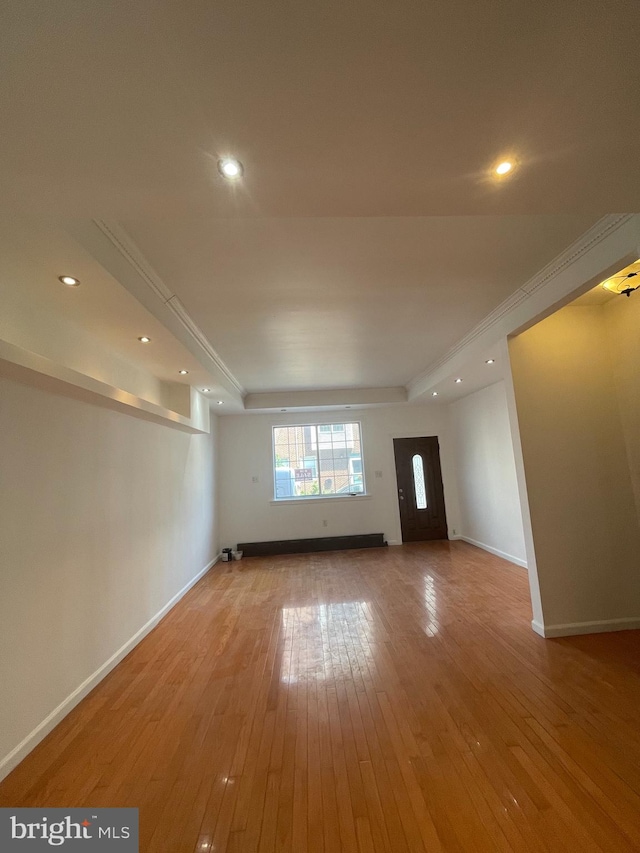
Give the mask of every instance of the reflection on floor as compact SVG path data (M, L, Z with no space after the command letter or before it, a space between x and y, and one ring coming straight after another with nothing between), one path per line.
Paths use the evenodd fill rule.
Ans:
M341 680L350 679L354 670L361 671L376 657L376 647L372 646L374 634L372 629L373 613L368 602L346 602L333 604L282 608L284 652L281 667L281 681L290 684L313 680Z
M139 806L142 851L304 852L425 851L607 851L640 851L640 631L545 641L531 631L526 572L462 542L438 542L385 549L254 559L216 567L85 701L0 785L0 806Z

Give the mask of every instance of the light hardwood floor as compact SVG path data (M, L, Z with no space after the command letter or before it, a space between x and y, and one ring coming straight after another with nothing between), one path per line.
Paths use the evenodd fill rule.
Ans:
M545 641L531 631L526 572L462 542L441 542L384 549L250 560L216 566L165 619L0 786L1 806L139 806L142 853L295 851L301 853L436 851L640 851L640 631Z

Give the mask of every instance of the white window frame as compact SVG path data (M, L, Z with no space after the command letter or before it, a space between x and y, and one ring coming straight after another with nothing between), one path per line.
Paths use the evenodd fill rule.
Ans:
M367 496L366 485L362 423L358 421L335 423L274 424L271 428L272 467L273 473L273 503L297 501L329 500L333 499L342 500L359 496ZM310 437L309 446L315 450L316 470L319 490L318 494L300 495L278 495L276 456L276 430L290 428L303 430L309 428L315 430L315 435ZM356 484L351 484L351 479L354 475L350 463L351 459L347 456L347 476L349 480L348 485L354 487L354 491L349 491L329 493L322 493L320 479L320 448L332 444L334 434L341 446L353 440L353 430L350 425L356 425L358 429L360 451L359 455L362 471L357 474L362 479ZM334 431L335 425L343 428ZM304 455L307 459L312 454L308 453ZM361 487L361 490L355 490L356 485ZM293 466L286 470L292 470Z

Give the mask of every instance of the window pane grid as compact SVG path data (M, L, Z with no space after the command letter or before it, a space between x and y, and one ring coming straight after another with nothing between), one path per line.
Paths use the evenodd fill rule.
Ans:
M309 498L363 493L365 488L362 458L360 424L355 422L336 424L312 424L273 427L273 436L275 499Z

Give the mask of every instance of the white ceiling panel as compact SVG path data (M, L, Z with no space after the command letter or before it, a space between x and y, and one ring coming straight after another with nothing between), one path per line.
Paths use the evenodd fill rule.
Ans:
M443 3L409 0L401 4L328 1L320 4L221 0L63 1L8 0L3 4L0 52L0 213L10 217L18 208L64 230L74 220L104 219L120 223L171 293L175 294L234 376L248 392L402 386L435 362L470 329L606 213L640 211L640 66L634 61L640 12L638 0L584 0L560 4L551 0L459 0ZM217 159L227 153L241 158L246 171L241 182L229 186L218 173ZM517 165L511 176L497 181L491 167L507 156ZM27 265L15 274L20 287L29 287ZM60 250L53 247L43 266L55 267Z

